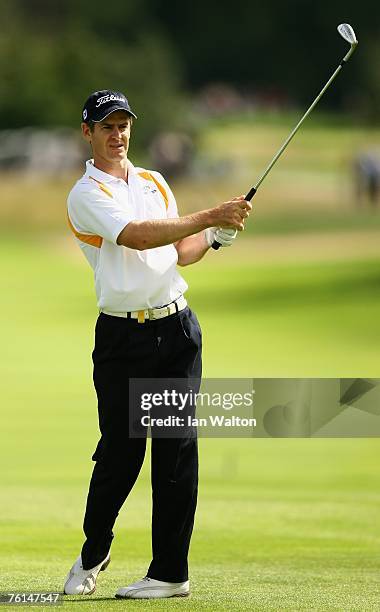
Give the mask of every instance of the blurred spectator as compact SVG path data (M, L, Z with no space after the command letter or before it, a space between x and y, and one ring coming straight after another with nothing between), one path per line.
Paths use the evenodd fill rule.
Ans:
M372 209L374 209L378 206L380 197L380 150L377 149L359 152L355 158L353 163L354 175L356 198L357 202L360 206L364 203L369 203Z
M156 135L150 146L149 151L154 167L168 178L174 178L179 175L186 173L192 160L194 151L192 140L187 134L176 132L167 132Z
M199 112L206 116L221 116L259 110L280 112L283 109L288 109L291 104L291 102L284 90L273 86L254 90L250 87L244 89L239 89L231 85L220 83L210 83L201 90L197 99L197 107Z
M199 97L200 109L205 115L213 115L215 116L233 112L238 112L245 108L244 99L237 89L230 85L219 83L211 83L202 90Z

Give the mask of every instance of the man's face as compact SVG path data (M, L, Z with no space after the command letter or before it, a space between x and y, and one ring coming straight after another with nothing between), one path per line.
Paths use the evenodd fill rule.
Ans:
M127 158L131 129L131 116L126 112L121 110L113 112L102 121L94 124L94 131L91 131L87 124L82 123L82 132L85 139L91 144L94 158L110 164L121 161Z

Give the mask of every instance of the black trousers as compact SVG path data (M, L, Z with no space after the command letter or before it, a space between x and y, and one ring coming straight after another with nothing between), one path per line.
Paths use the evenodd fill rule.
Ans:
M120 510L137 478L144 460L146 439L129 437L129 409L128 388L129 378L190 378L196 381L194 391L199 391L201 372L201 331L196 316L188 308L165 318L140 324L135 320L100 314L96 326L93 357L94 369L94 382L98 399L99 424L101 436L93 457L96 462L90 483L83 527L86 539L82 549L83 568L89 569L100 563L108 554L113 538L113 526ZM182 582L188 579L188 554L197 500L198 470L197 437L178 438L153 438L151 450L151 472L153 501L152 524L152 559L147 575L158 580L173 582Z

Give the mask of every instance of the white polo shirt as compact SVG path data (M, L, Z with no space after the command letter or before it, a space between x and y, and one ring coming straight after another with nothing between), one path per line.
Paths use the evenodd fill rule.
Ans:
M125 312L163 306L173 301L185 292L188 286L176 269L178 255L174 244L140 251L117 245L116 240L122 230L129 222L178 217L176 201L167 183L159 173L135 167L128 161L128 183L96 168L92 159L86 163L86 173L75 185L68 196L68 211L69 223L78 243L94 271L98 307L114 312Z

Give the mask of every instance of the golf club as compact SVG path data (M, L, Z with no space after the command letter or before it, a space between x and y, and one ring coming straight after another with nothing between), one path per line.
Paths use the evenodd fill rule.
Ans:
M262 175L248 193L245 198L245 200L250 201L256 193L259 187L284 151L299 129L304 121L309 115L338 74L342 68L349 59L354 51L358 43L354 30L349 24L344 23L339 25L337 29L339 33L350 45L350 50L344 57L338 67L332 75L321 91L285 141L279 150L275 155ZM217 241L213 241L212 248L216 250L221 246Z

